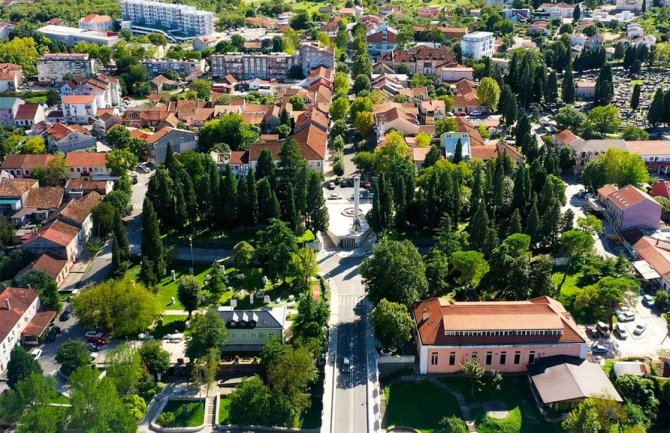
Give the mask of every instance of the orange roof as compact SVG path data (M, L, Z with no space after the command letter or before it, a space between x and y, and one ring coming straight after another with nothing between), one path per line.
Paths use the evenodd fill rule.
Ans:
M25 313L35 301L38 296L36 292L30 289L12 287L8 287L0 293L0 341L4 341L7 336L13 329ZM9 301L10 309L7 308L7 301Z
M64 189L59 187L43 187L41 188L36 188L30 189L26 198L26 199L23 207L39 209L54 209L59 207L63 201Z
M37 167L42 167L47 166L49 162L53 159L53 155L49 154L16 154L14 155L7 155L0 168L5 169L16 169L31 170Z
M626 141L625 144L629 152L641 155L670 155L670 140L638 140L636 141Z
M96 97L95 95L63 95L62 100L63 104L90 104L94 102Z
M24 245L29 244L41 238L52 242L63 247L66 247L75 239L79 232L78 228L64 222L57 220L54 222L39 229L37 233L31 236L24 241Z
M626 209L645 201L649 201L658 204L659 208L661 205L657 203L654 199L645 192L631 185L619 189L607 195L607 200L620 209Z
M666 278L670 278L670 244L669 242L644 236L633 245L634 250L638 253L639 257L644 260L660 275Z
M606 197L608 196L612 193L616 191L617 191L617 189L614 185L610 184L607 184L597 190L598 194L604 196L602 197Z
M25 269L21 271L21 274L25 274L31 270L36 270L44 272L51 276L55 278L61 273L63 269L67 264L67 260L57 258L47 253L41 255L38 259L29 265Z
M37 180L33 179L13 178L4 178L0 184L0 197L18 197L33 188L37 188L39 184Z
M22 335L27 335L34 336L38 337L42 335L48 326L54 318L56 314L56 311L43 310L45 311L38 311L33 317L26 327L22 332Z
M90 14L80 19L82 22L91 23L102 23L106 22L113 21L112 17L105 15Z
M482 146L488 147L485 142L483 138L477 128L468 120L460 116L456 117L457 131L467 133L470 139L471 147Z
M17 112L15 116L15 120L34 120L35 117L39 108L39 104L28 103L24 103L26 104L19 105Z
M70 152L66 154L66 163L68 167L87 167L106 166L106 152Z
M558 140L562 143L569 146L578 141L582 139L568 129L565 130L561 131L556 135L557 140Z
M61 210L60 215L80 225L82 224L91 213L94 207L98 205L102 201L102 197L97 192L93 191L81 198L71 201Z
M326 155L326 151L328 139L328 134L320 128L312 124L311 124L297 132L294 136L295 140L300 144L303 154L307 160L324 160Z

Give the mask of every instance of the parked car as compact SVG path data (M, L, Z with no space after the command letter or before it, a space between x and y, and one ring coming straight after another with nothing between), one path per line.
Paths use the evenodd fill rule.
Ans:
M102 346L107 344L107 342L106 337L102 336L90 336L92 337L87 337L87 341L88 343L92 343L98 346Z
M633 331L633 334L638 336L643 334L647 328L647 324L645 323L638 323L635 327Z
M329 200L337 200L343 198L339 195L334 193L332 195L331 193L328 197Z
M609 325L603 322L599 322L595 325L597 329L604 338L609 338L610 336L610 330Z
M335 188L335 183L331 181L326 184L326 188L330 190L336 189Z
M598 331L595 326L591 325L587 326L586 327L586 332L587 336L593 339L597 339L600 335Z
M101 332L96 330L90 330L92 331L88 331L83 335L87 338L92 337L100 337L104 336L104 333Z
M348 357L344 357L342 360L341 365L341 369L342 373L346 373L346 374L350 373L351 369L351 366L350 361Z
M71 305L67 305L66 307L61 314L59 318L59 320L63 322L69 320L71 317L73 309Z
M470 112L470 116L477 117L477 116L481 116L482 114L482 112L477 110Z
M364 181L366 182L361 182L361 187L364 189L370 189L372 186L370 182L368 181Z
M55 341L58 336L61 332L61 328L58 326L53 325L49 330L48 330L46 338L46 342L51 342Z
M38 360L41 356L42 354L42 350L38 348L34 348L28 353L36 360Z
M617 323L614 327L614 332L620 339L624 340L628 338L628 332L621 324Z
M601 344L596 344L589 347L589 350L592 354L597 355L605 355L609 353L609 349L603 345Z
M333 182L336 184L334 185L338 185L341 183L342 179L339 177L337 177Z
M650 295L647 294L642 297L642 301L646 306L650 308L654 306L655 305L654 300L654 298Z
M619 322L630 322L635 320L635 315L632 311L628 310L622 310L624 311L620 311L617 315L617 318Z
M90 352L98 352L100 349L101 348L97 345L93 343L86 343L85 346Z

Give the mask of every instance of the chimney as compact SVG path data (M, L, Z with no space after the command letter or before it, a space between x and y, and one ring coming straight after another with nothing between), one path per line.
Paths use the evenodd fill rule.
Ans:
M422 316L422 321L426 321L430 318L429 309L427 307L423 309Z
M9 298L8 298L6 299L5 300L5 304L8 311L11 311L11 303Z

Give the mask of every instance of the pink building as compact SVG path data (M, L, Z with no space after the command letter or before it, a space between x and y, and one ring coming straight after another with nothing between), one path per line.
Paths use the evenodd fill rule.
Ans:
M598 190L598 198L605 209L607 218L614 228L619 231L631 228L638 228L659 229L661 225L661 221L662 206L648 194L634 186L630 185L617 189L615 186L608 184Z
M587 351L586 344L569 312L557 301L549 297L542 297L524 301L453 302L438 298L432 298L416 304L413 311L416 327L420 374L460 372L462 363L469 359L478 358L487 370L494 369L504 373L515 373L527 371L528 366L536 360L552 356L563 355L585 358Z

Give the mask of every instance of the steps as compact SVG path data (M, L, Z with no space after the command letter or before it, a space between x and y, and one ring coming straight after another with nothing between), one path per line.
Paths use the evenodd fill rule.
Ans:
M213 426L215 425L215 413L214 408L215 404L215 399L211 399L211 404L208 405L207 408L206 418L208 425Z

